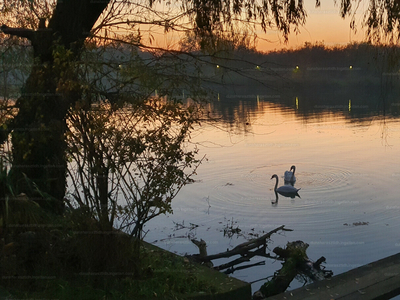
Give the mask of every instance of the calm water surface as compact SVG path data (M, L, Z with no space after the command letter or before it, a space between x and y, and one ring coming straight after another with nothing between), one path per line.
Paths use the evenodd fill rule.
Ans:
M332 270L335 275L376 260L400 252L400 120L394 115L384 117L382 113L369 113L361 116L356 113L368 110L368 106L352 106L347 109L347 102L343 107L321 106L318 113L305 114L298 112L303 103L298 99L292 107L264 101L260 97L251 109L246 109L246 102L242 100L230 114L230 120L204 125L193 134L193 142L197 143L201 154L206 154L208 160L201 165L195 178L197 182L185 187L173 202L174 214L157 218L146 226L147 234L144 240L182 255L198 253L198 249L189 241L188 236L204 239L208 245L208 253L213 254L231 249L254 235L260 235L282 225L294 230L273 236L268 248L283 247L290 241L302 240L310 245L307 252L311 259L316 260L322 256L326 257L326 269ZM275 205L274 180L269 180L273 174L278 174L280 181L279 185L283 185L283 174L292 165L296 166L297 187L301 198L292 199L281 196ZM251 262L266 261L266 265L235 272L232 276L250 282L272 275L282 264L263 258L253 258ZM224 236L224 229L228 226L239 227L241 232L230 237ZM252 285L254 292L264 281L260 281ZM292 283L292 288L302 286L300 282ZM214 265L228 261L219 259ZM399 104L391 103L392 108Z

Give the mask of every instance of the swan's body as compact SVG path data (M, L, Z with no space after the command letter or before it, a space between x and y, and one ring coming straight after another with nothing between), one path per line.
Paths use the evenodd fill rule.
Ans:
M291 167L289 171L285 171L284 176L284 181L287 182L294 183L296 181L295 172L296 167L294 165L292 166ZM293 172L290 171L293 170Z
M285 185L281 186L278 188L278 177L275 173L271 178L271 179L275 178L276 179L276 183L274 189L275 192L287 197L295 198L295 196L301 197L300 196L297 192L301 189L298 189L293 186L289 185Z

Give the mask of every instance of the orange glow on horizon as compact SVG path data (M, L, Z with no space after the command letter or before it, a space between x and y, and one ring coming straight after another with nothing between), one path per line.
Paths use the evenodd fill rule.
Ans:
M307 13L306 24L299 28L299 33L293 32L293 27L288 38L288 42L284 44L284 39L281 32L271 29L264 32L260 29L255 32L259 38L256 45L257 51L267 52L285 49L294 49L303 47L305 43L309 43L313 44L320 43L328 47L339 46L344 46L353 42L362 42L365 38L365 32L361 25L362 20L367 7L367 1L362 0L359 5L357 13L354 15L357 32L350 28L351 17L347 17L344 19L340 17L339 6L335 4L335 0L324 1L319 8L315 8L315 0L305 0L304 4ZM149 26L140 26L144 45L151 47L169 49L177 49L182 38L182 32L171 31L167 33L163 32L162 28L155 29Z
M350 28L351 17L347 17L344 19L340 17L339 8L333 1L324 1L319 8L315 8L315 0L306 0L305 4L307 11L307 15L306 24L300 28L300 33L291 33L288 38L288 43L284 44L284 39L280 33L276 31L270 30L265 33L261 32L256 33L262 38L258 43L257 50L266 52L284 49L293 49L302 47L307 42L313 44L318 43L322 43L326 46L330 47L337 46L343 46L353 42L362 42L366 36L361 24L366 5L365 1L362 1L355 16L356 32Z

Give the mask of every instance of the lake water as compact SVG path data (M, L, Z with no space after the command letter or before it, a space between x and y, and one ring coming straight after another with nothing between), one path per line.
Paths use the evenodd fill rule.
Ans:
M146 226L147 234L144 240L181 255L198 253L198 249L189 240L187 236L205 240L208 246L208 254L215 254L230 249L254 236L260 235L282 225L294 231L273 235L269 247L270 251L276 246L284 247L288 241L302 240L310 245L307 252L310 259L315 260L322 256L326 257L325 269L332 270L335 275L396 253L400 252L400 141L399 102L387 100L382 111L382 101L378 99L369 99L367 104L345 98L338 104L327 104L321 96L321 103L311 103L305 98L291 95L273 98L259 95L232 96L226 94L209 107L219 121L198 127L193 135L193 141L208 158L198 169L196 182L185 187L173 202L173 214L156 218ZM281 196L275 204L274 180L269 180L274 173L280 177L279 185L283 185L283 174L292 165L296 166L297 187L301 198L292 199ZM253 258L251 262L266 261L266 265L234 272L233 276L249 283L271 275L280 268L280 263L263 258ZM240 234L224 237L224 227L241 228ZM252 284L253 291L257 290L265 280ZM293 282L291 288L302 286L301 282ZM219 259L214 265L228 261ZM379 105L372 107L375 100Z

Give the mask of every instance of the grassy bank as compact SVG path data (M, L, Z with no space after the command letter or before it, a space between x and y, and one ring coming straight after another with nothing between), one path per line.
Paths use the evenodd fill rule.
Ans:
M239 288L244 289L244 294L250 296L250 286L244 283L207 268L191 262L186 258L178 256L144 242L138 243L127 235L114 230L109 231L103 230L100 224L80 210L67 212L62 218L38 213L30 222L26 219L14 224L8 223L8 227L3 230L2 248L0 260L0 297L14 299L187 299L209 295L205 299L224 299L216 296Z

